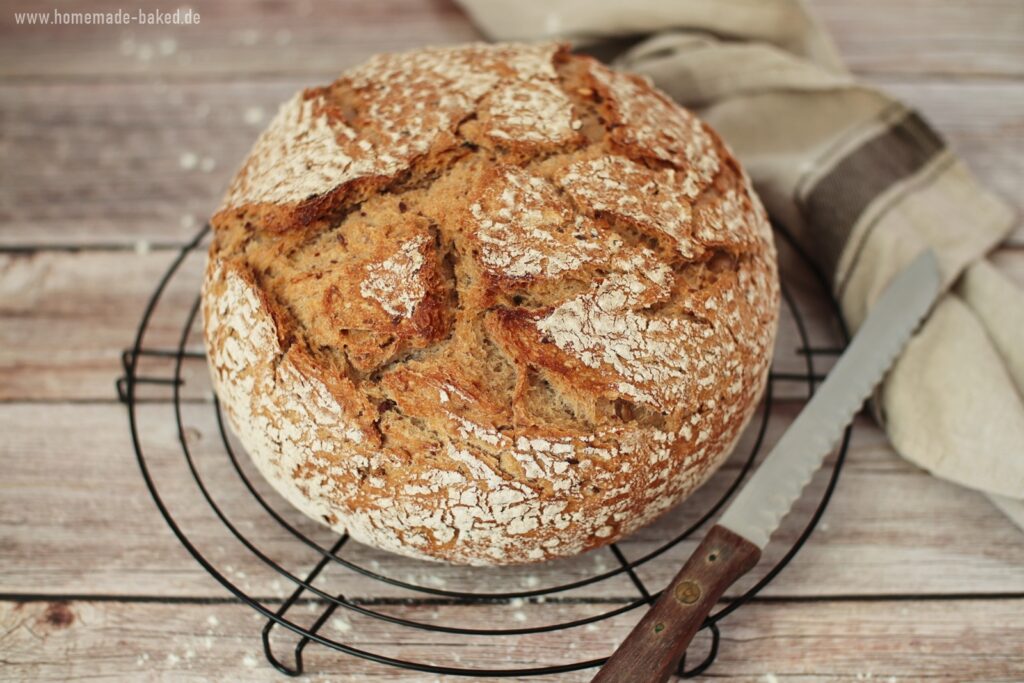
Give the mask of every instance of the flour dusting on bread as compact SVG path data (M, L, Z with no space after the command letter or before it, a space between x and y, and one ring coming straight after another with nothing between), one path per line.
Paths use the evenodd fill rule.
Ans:
M424 266L425 260L421 251L425 243L425 237L418 237L405 242L396 252L380 263L375 263L368 266L365 277L360 283L359 291L363 297L377 301L389 314L406 318L411 317L416 307L425 295L426 290L419 278L419 273Z

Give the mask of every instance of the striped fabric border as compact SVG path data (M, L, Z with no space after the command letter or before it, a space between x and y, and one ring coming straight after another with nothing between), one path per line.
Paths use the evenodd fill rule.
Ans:
M814 233L808 236L808 246L826 272L835 273L841 255L847 246L853 230L862 214L881 194L917 173L945 149L945 142L914 111L908 111L839 159L797 202L807 226L814 226Z

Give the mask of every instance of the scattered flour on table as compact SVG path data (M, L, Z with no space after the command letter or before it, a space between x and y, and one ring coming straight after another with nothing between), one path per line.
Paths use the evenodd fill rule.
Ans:
M199 161L198 157L195 153L188 151L181 153L179 160L179 164L182 169L187 170L192 170L196 168Z
M255 29L243 29L234 32L232 37L240 44L248 46L254 46L259 42L260 36L260 32Z
M246 124L253 126L258 125L264 121L265 113L262 107L257 106L253 106L246 109L243 117Z

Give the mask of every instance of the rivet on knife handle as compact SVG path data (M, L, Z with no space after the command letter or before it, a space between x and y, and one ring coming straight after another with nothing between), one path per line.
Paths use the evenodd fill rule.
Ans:
M756 545L727 529L716 525L710 531L654 605L602 668L593 681L605 683L618 683L666 681L675 671L690 642L726 589L755 566L762 553Z

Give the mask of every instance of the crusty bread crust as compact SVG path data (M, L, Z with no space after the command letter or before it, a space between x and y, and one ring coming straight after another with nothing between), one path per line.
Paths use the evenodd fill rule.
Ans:
M203 289L205 333L214 386L232 427L264 476L298 509L363 543L412 556L469 564L525 563L569 555L608 543L652 520L698 487L726 457L752 413L765 385L778 314L778 288L773 241L765 213L742 170L713 131L639 77L618 73L556 45L473 45L375 57L328 86L304 91L286 103L256 144L213 220L215 235Z

